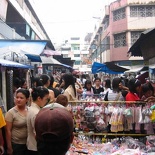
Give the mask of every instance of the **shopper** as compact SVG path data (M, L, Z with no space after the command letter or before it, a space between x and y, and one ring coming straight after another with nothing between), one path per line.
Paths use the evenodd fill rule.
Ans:
M29 90L22 88L17 90L15 98L15 106L7 112L5 116L6 126L5 130L6 132L7 150L7 154L10 155L26 155L27 151L26 143L27 139L27 115L28 111L27 102L28 102L30 93Z
M58 95L61 94L60 90L57 89L53 87L54 82L54 78L51 74L50 77L50 84L48 88L48 89L53 90L55 97L56 99Z
M40 81L42 82L42 86L46 88L48 88L50 86L50 76L46 74L42 74L40 77ZM49 103L51 103L55 101L55 97L54 92L53 90L48 89L49 91Z
M31 94L33 102L32 103L29 109L27 117L27 127L28 133L27 142L28 154L31 155L37 155L38 152L37 151L36 137L35 132L34 123L36 116L42 107L43 107L47 104L49 97L49 93L48 89L41 86L35 88L33 88Z
M67 73L63 75L62 78L62 84L64 87L64 93L63 94L67 96L69 102L70 101L76 101L78 97L77 94L77 92L75 86L75 80L74 76L70 73Z
M36 136L38 152L39 152L39 155L65 155L69 148L70 148L70 144L72 143L73 139L73 120L72 116L69 111L64 108L43 108L38 114L36 117L35 124Z
M93 85L94 89L94 94L98 95L104 92L104 89L101 84L101 79L98 77L96 77L94 81L94 87Z
M92 82L90 80L86 80L84 86L83 96L93 96L94 94L94 89L92 85Z
M133 79L135 78L131 79L130 79L128 83L129 92L128 93L125 98L126 101L139 101L140 99L139 92L140 94L141 88L141 82L137 79Z
M113 79L112 82L112 89L108 91L105 95L105 96L104 100L107 101L124 101L124 96L123 98L122 94L121 90L122 92L122 87L119 86L122 85L121 80L121 78L117 77ZM111 104L110 102L109 104Z
M109 79L105 79L103 82L104 92L103 91L104 96L110 89L111 91L111 80Z

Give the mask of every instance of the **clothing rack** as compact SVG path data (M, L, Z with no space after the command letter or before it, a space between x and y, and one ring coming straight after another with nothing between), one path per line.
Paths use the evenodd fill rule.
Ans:
M94 136L104 136L119 137L127 136L136 137L145 137L150 135L154 135L154 134L138 133L131 133L130 131L114 132L106 132L108 131L97 132L89 130L88 131L82 130L83 131L79 130L75 130L74 134L75 136L79 135ZM111 104L113 103L118 104L116 103L121 104L131 104L131 108L133 103L133 105L144 105L148 103L144 101L101 101L103 100L99 101L95 100L90 101L84 100L78 100L76 101L69 101L69 105L74 106L76 106L89 103L95 103L99 105L104 104L107 106L110 102Z

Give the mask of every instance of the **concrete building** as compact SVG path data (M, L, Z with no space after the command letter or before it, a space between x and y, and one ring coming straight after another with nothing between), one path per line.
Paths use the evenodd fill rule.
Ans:
M0 39L21 39L40 40L49 40L49 38L45 30L35 12L29 0L8 0L10 1L4 0L0 0Z
M96 30L94 33L90 43L90 58L93 61L102 62L100 63L109 62L114 62L118 64L123 66L128 65L128 66L135 65L139 65L143 62L143 58L138 58L138 62L136 58L132 59L127 53L129 49L133 44L139 37L142 32L147 29L150 28L154 27L155 19L155 0L116 0L116 1L107 6L105 6L105 14L102 20L100 25Z
M82 41L80 37L71 37L70 39L65 41L63 45L61 47L61 53L63 56L63 58L71 58L72 61L74 61L73 68L76 70L83 72L89 72L91 70L90 67L89 68L87 61L88 63L88 59L89 51L87 49L87 44L85 44L83 40Z
M13 85L13 79L16 77L22 78L24 77L26 78L30 81L31 72L29 70L28 63L30 62L28 56L22 53L18 53L16 49L9 48L13 43L22 42L22 41L27 43L29 42L30 44L24 47L26 52L30 47L29 45L33 43L31 42L41 42L47 40L49 41L43 44L46 46L42 46L42 50L44 50L44 48L48 48L53 50L54 46L51 42L49 37L41 23L31 4L29 0L0 0L0 43L1 51L0 49L1 54L0 69L1 70L0 75L0 95L1 95L5 105L4 105L7 110L13 106L14 106ZM35 45L35 49L37 49L34 54L39 51ZM32 72L36 72L36 66ZM4 41L8 42L4 46ZM14 45L18 48L18 44ZM2 51L2 49L4 54L3 56Z

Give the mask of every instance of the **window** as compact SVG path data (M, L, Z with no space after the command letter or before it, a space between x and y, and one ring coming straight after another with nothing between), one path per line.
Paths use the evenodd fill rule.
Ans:
M68 54L63 54L63 58L68 58Z
M106 29L109 25L109 17L105 18L105 19L103 23L103 29L106 30Z
M140 36L142 32L143 31L133 31L135 32L131 32L131 45L133 45L137 40Z
M87 54L83 54L83 57L87 57L89 55Z
M155 17L155 6L131 6L130 9L130 16L133 17Z
M126 18L125 8L122 8L113 12L113 21L116 21Z
M76 61L75 60L74 65L80 65L81 61Z
M80 57L80 54L74 54L74 57Z
M80 50L80 47L78 46L74 46L70 49L74 51L75 50Z
M114 46L115 48L119 47L123 47L126 46L126 33L121 33L119 34L115 34L114 37Z
M108 36L102 40L101 45L101 51L104 51L110 49L110 37Z

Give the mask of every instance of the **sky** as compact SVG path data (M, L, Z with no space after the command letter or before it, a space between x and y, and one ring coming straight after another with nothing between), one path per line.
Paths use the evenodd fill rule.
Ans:
M70 38L71 37L85 37L87 33L89 33L93 32L95 25L99 25L101 21L99 18L103 17L105 5L106 5L110 3L115 0L43 0L31 0L35 5L35 9L38 16L52 42L56 43L61 42Z

